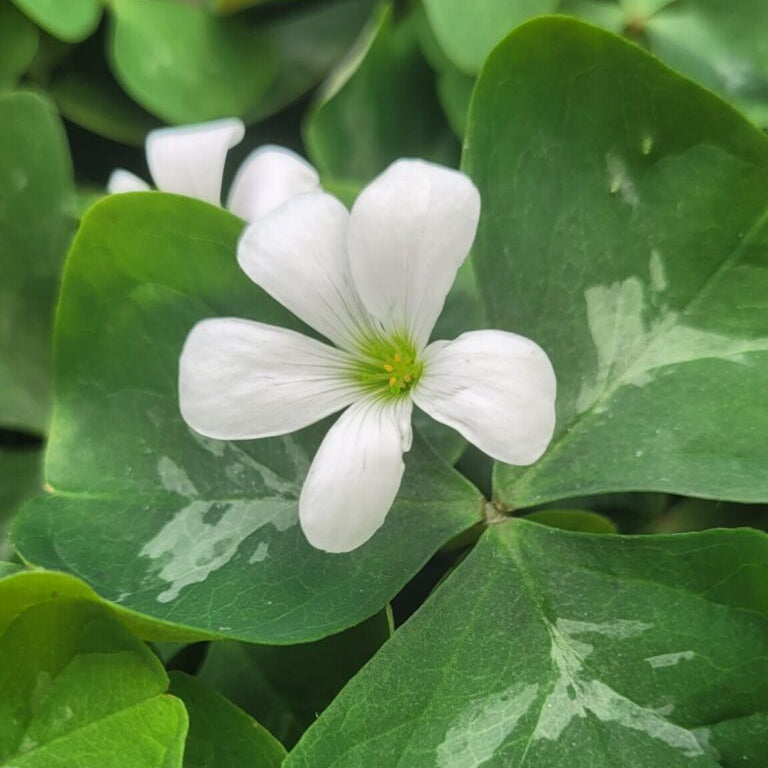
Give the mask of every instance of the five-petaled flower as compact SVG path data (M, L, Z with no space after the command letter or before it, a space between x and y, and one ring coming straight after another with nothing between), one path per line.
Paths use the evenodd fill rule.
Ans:
M480 212L479 192L465 174L422 161L402 160L396 162L361 192L350 212L332 196L319 192L296 196L245 230L238 247L238 263L251 279L336 346L293 331L242 319L225 318L201 320L189 333L180 360L180 407L185 422L202 435L225 440L251 439L290 433L346 408L327 433L311 465L299 498L299 521L310 544L330 552L347 552L366 542L382 524L397 494L404 470L403 455L412 446L411 414L414 403L435 419L454 428L491 457L516 465L532 464L547 447L554 429L555 375L546 353L533 342L516 334L495 330L466 332L453 341L428 341L456 274L473 241Z
M227 152L242 140L245 132L244 124L236 117L206 123L157 129L149 133L146 140L146 158L154 183L159 190L195 198L219 206L224 168ZM255 150L243 161L231 185L226 206L231 212L251 223L296 195L320 190L318 174L303 158L288 149L266 144ZM147 191L151 188L144 180L124 169L115 169L107 182L107 190L112 193Z

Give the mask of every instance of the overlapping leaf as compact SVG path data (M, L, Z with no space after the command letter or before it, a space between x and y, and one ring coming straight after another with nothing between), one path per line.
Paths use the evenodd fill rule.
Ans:
M291 747L329 704L347 682L374 654L391 635L391 613L386 609L357 626L317 642L287 646L271 646L247 644L233 641L211 643L199 674L201 679L214 687L232 701L250 713L287 747Z
M76 765L80 768L180 768L188 718L181 702L165 693L169 681L157 657L113 618L108 608L96 603L67 600L52 600L28 607L0 633L0 658L14 662L0 665L0 764L9 768L49 768L53 765Z
M89 36L96 28L101 17L103 7L102 0L12 0L18 7L47 32L60 39L69 42L77 42Z
M458 145L441 116L435 93L434 76L420 52L413 16L394 22L391 8L383 5L373 18L370 28L359 42L355 58L332 75L326 85L326 93L308 118L305 133L310 158L320 171L334 180L358 189L400 157L417 157L454 166L458 159Z
M244 712L194 677L180 672L170 672L171 693L183 701L189 717L189 730L184 749L183 768L269 768L279 768L285 756L285 750L270 733Z
M49 420L51 321L62 261L73 230L74 191L70 158L64 131L57 114L48 101L32 93L18 92L0 95L0 274L0 426L43 433Z
M666 768L758 768L768 742L768 603L768 536L749 530L652 537L573 534L517 520L492 527L463 563L342 693L288 757L285 768L368 768L386 754L388 764L410 766L508 768L593 768L598 765L659 766Z
M558 376L558 427L549 451L531 468L499 467L496 491L505 503L517 507L563 497L623 490L657 490L741 501L768 500L768 305L768 144L764 136L714 96L678 76L633 45L576 21L552 18L529 23L512 34L490 57L477 86L470 122L464 166L482 191L484 208L474 252L480 287L493 325L532 337L550 353Z
M27 561L80 575L107 599L180 628L267 643L308 641L353 625L379 610L444 542L475 522L480 512L480 495L418 440L407 457L404 485L384 527L367 545L347 555L329 555L310 548L298 527L297 499L308 465L323 433L324 424L284 438L231 443L203 439L186 427L178 411L177 366L182 343L196 320L213 316L240 316L294 327L297 321L250 282L237 266L234 249L243 223L227 213L194 200L154 193L108 197L86 215L69 260L57 318L56 346L57 394L45 476L54 491L29 503L15 526L15 543Z
M246 22L238 17L217 16L200 7L168 0L116 0L112 5L111 65L118 81L140 105L165 121L173 123L192 123L236 115L254 121L273 113L312 87L344 52L359 30L371 3L367 0L339 0L317 7L297 8L260 23Z
M0 89L15 85L20 76L25 72L31 63L37 50L39 36L35 25L30 21L8 0L1 0L0 5Z

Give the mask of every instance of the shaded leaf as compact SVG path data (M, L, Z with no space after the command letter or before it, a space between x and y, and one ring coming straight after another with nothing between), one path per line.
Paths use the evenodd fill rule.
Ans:
M305 128L306 145L311 159L321 173L346 184L356 184L361 187L381 172L393 161L402 157L417 157L448 165L456 165L458 161L458 145L441 118L436 98L434 75L421 54L413 16L394 23L391 6L381 6L350 57L330 77L319 102L309 116Z
M0 448L0 560L11 558L13 550L8 539L8 533L13 515L22 502L41 489L42 479L42 451L34 449L26 449L20 450Z
M189 730L184 750L183 768L271 768L279 768L285 756L285 750L270 733L244 712L196 678L181 672L170 672L171 683L170 692L184 702L189 716Z
M313 643L288 646L265 646L226 641L211 644L199 677L214 687L256 718L289 749L330 703L342 688L374 654L389 637L391 632L391 619L386 609L357 626L338 634Z
M603 515L586 510L552 509L546 509L533 512L524 516L526 520L564 530L597 534L617 533L616 525L608 518Z
M0 96L0 230L0 268L3 278L0 282L0 426L41 433L46 429L49 409L51 323L54 302L58 288L60 267L73 230L74 191L71 165L65 134L57 114L48 101L32 93L17 92Z
M32 62L37 51L39 35L36 27L7 0L1 0L0 5L0 89L14 86L19 78L24 74Z

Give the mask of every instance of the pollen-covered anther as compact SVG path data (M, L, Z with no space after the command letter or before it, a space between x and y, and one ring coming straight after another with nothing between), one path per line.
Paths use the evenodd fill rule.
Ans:
M397 336L388 338L374 337L363 344L361 351L366 359L360 372L363 383L368 387L381 393L394 396L406 394L417 382L422 372L423 364L418 358L414 344L408 339Z

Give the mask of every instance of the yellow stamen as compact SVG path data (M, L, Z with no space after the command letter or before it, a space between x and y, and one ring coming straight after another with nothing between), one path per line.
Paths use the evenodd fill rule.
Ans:
M393 357L394 362L399 364L402 360L401 354L398 352L396 352Z
M390 387L394 387L397 383L397 378L393 376L389 380L389 385Z
M385 364L384 366L384 370L387 372L391 373L394 369L394 366L390 364Z

